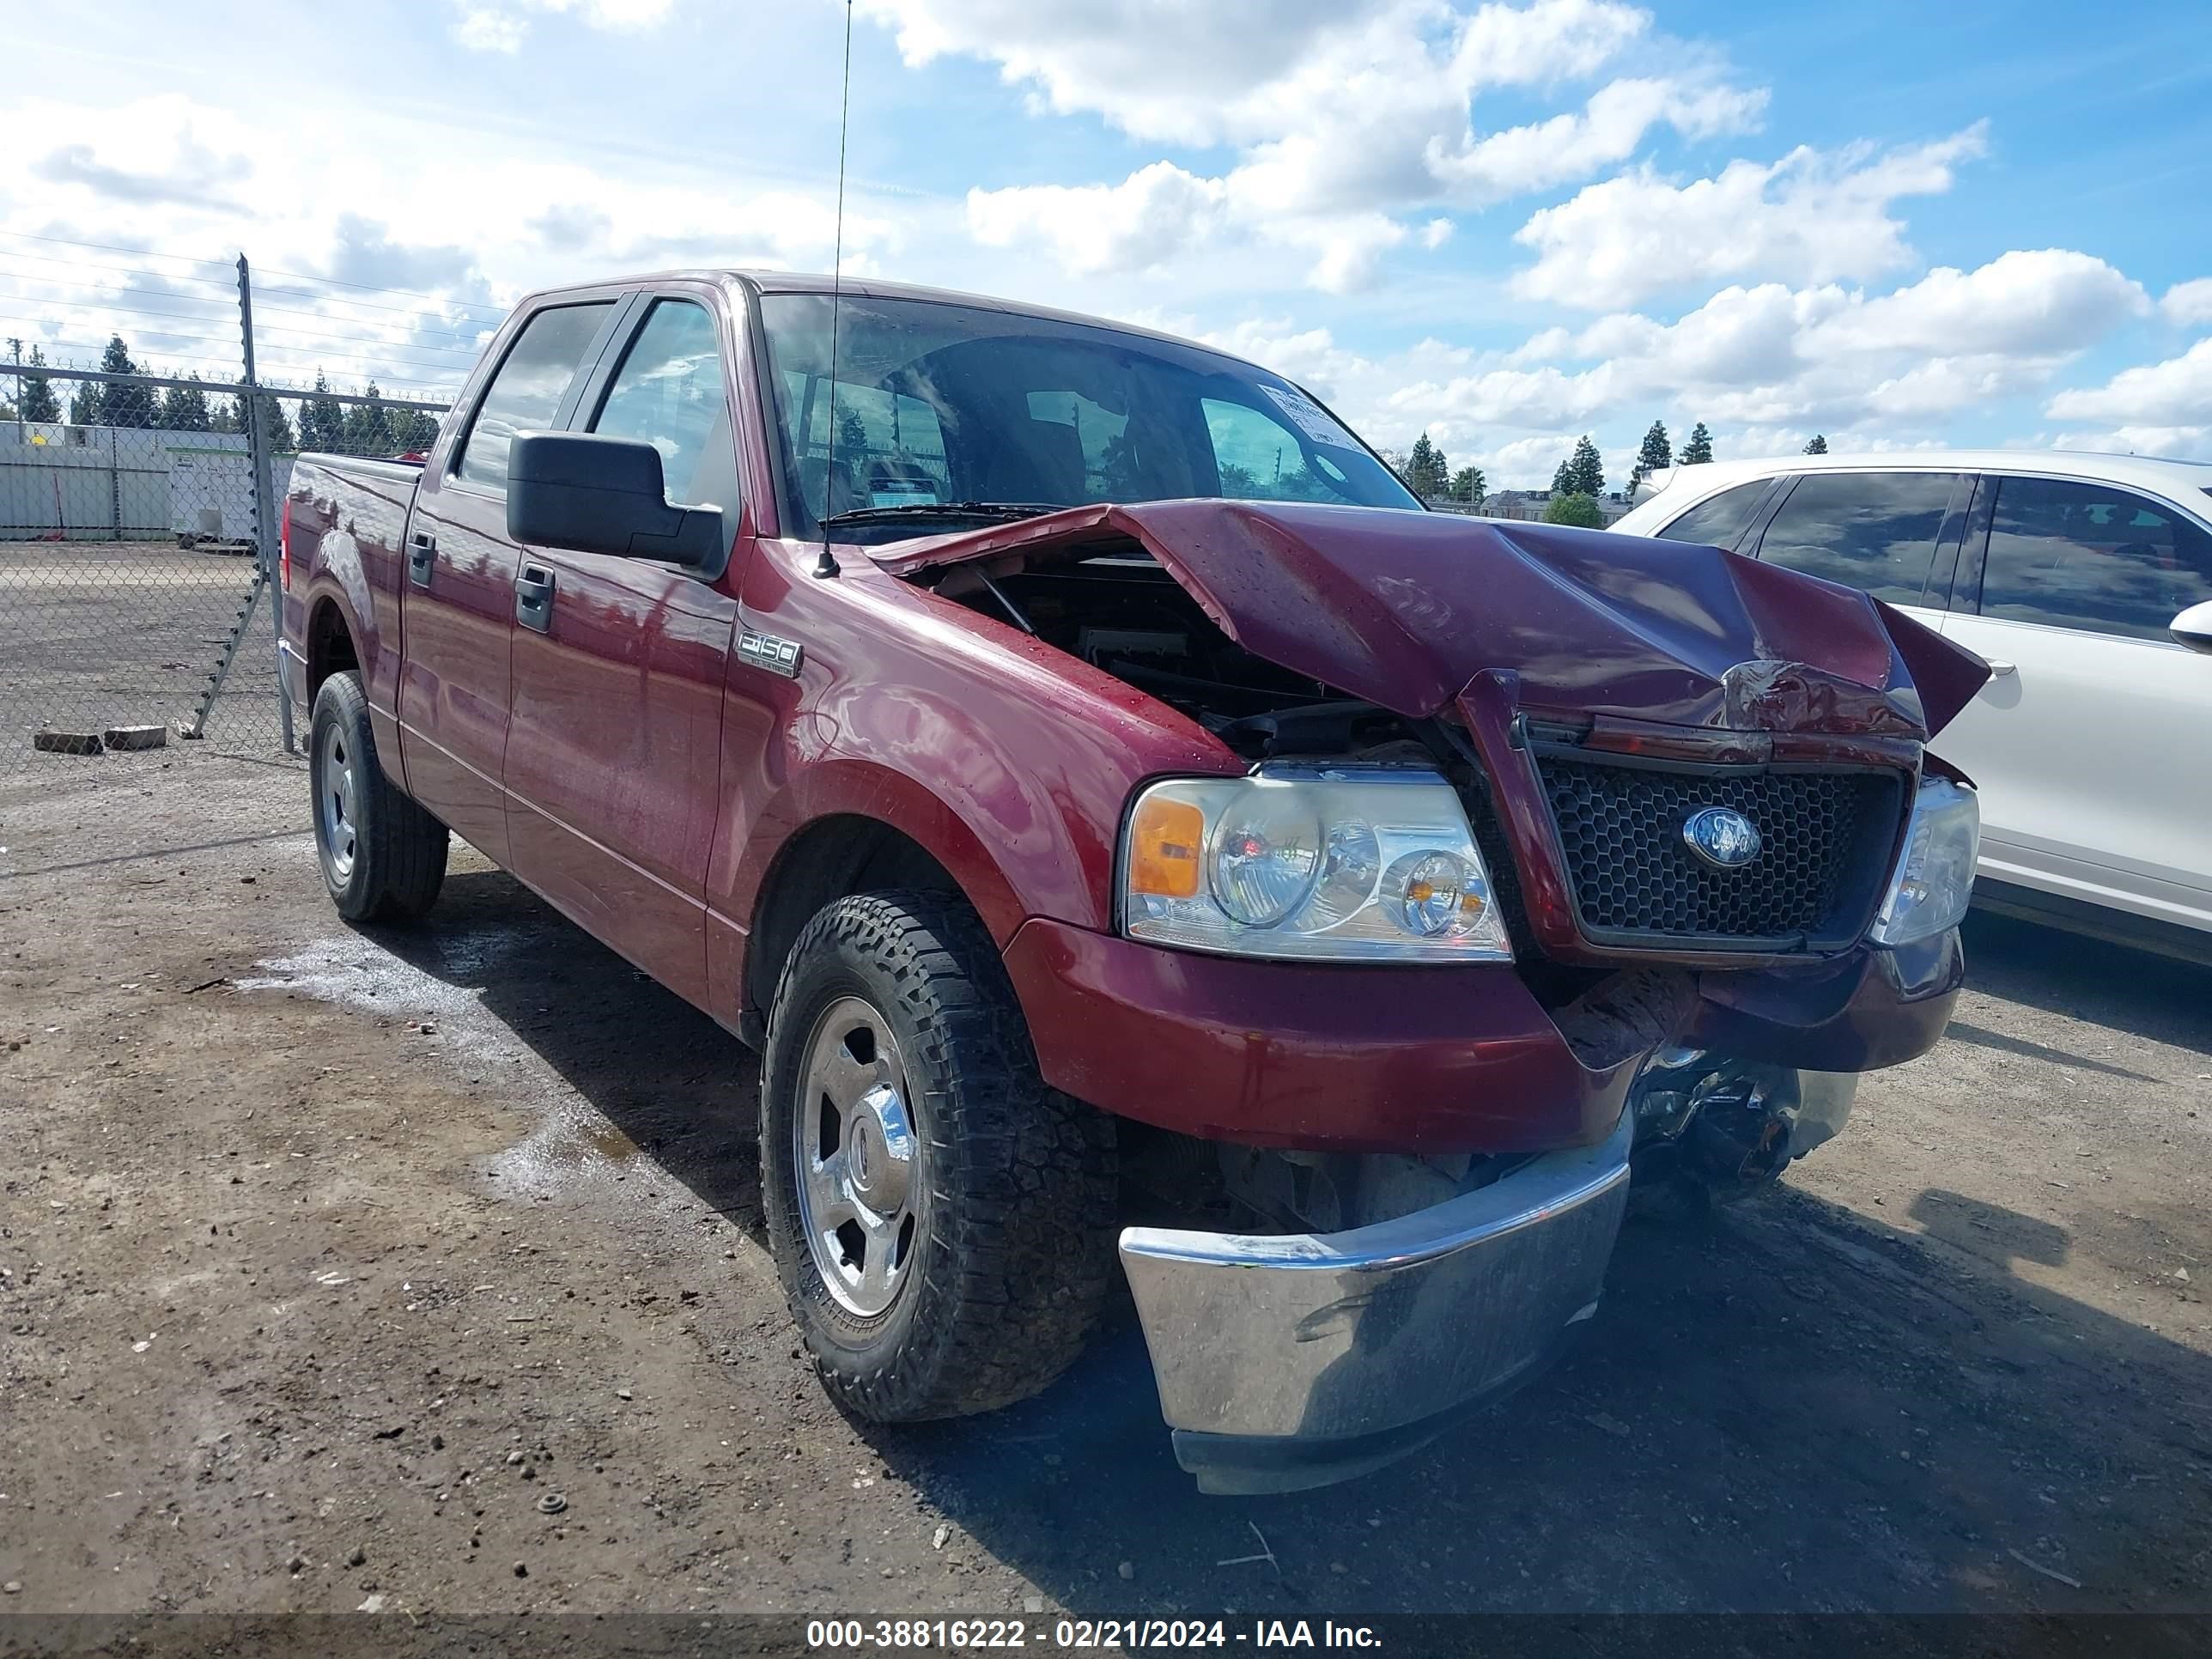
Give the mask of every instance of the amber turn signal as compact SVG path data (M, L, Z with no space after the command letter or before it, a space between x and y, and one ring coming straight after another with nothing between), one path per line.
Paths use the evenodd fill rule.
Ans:
M1196 804L1153 795L1142 801L1130 826L1127 883L1131 892L1170 898L1193 898L1200 890L1201 851L1205 830L1204 813Z

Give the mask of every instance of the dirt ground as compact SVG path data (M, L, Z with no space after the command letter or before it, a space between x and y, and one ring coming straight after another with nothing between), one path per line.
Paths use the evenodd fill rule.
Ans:
M1781 1194L1689 1231L1632 1227L1586 1341L1544 1380L1396 1468L1331 1492L1272 1499L1203 1498L1175 1466L1128 1309L1076 1374L1036 1401L985 1420L892 1432L848 1423L810 1380L757 1235L750 1055L465 851L431 921L411 931L352 932L334 918L288 790L234 797L211 762L180 785L159 757L112 757L0 781L0 1569L8 1612L678 1611L1352 1616L1393 1612L2165 1610L2212 1608L2212 974L1990 920L1971 927L1972 988L1937 1054L1868 1081L1849 1133L1796 1169ZM104 833L120 790L136 814L128 856Z

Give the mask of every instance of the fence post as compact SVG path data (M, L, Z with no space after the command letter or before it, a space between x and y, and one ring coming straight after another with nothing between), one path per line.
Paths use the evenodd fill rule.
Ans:
M246 428L249 441L256 547L262 580L258 585L270 594L276 656L276 691L283 741L287 753L297 753L290 702L282 671L283 597L278 578L276 528L270 519L273 475L268 426L259 405L259 391L256 369L249 267L246 257L241 252L237 262L244 367Z

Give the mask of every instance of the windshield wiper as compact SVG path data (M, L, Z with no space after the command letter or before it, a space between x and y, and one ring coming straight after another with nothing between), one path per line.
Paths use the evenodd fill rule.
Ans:
M969 501L954 503L919 502L851 508L828 516L821 521L825 528L882 523L957 520L992 522L1013 521L1064 510L1065 504Z

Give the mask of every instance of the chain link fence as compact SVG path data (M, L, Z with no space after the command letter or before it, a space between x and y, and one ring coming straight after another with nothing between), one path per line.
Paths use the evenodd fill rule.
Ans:
M312 390L278 386L255 373L252 288L243 258L234 300L190 313L191 358L216 373L144 374L117 332L94 368L51 361L44 342L1 336L0 386L0 872L17 866L23 842L35 838L41 866L219 838L223 830L307 820L303 734L294 733L276 675L278 507L299 449L388 458L426 450L435 439L442 401L334 389L321 374ZM88 285L10 266L1 246L0 307L34 314L0 319L0 330L84 303L68 292ZM225 363L209 308L225 310L235 348ZM444 345L453 379L467 365L463 348ZM368 337L336 343L372 355L386 346ZM132 309L93 302L95 314Z

